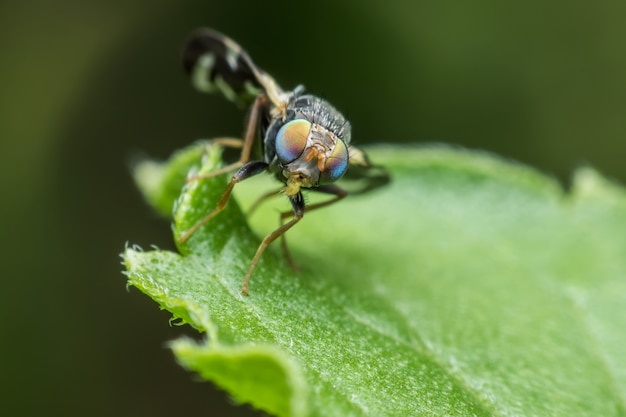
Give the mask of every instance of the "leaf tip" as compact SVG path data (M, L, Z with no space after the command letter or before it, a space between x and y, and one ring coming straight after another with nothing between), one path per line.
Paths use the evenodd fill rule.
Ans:
M228 347L218 345L216 340L199 343L187 338L181 338L170 343L170 347L182 366L199 374L203 379L211 381L229 392L237 402L250 404L256 408L278 416L304 417L308 414L307 399L308 388L300 366L283 351L271 346L251 345L240 347Z

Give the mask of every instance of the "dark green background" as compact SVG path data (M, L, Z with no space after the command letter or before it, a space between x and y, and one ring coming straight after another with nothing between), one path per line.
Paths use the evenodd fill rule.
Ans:
M623 161L626 126L626 2L550 1L357 1L318 0L314 2L248 1L49 1L0 2L0 165L2 249L2 407L5 415L248 415L248 409L229 406L227 397L179 368L163 344L186 330L168 326L169 315L158 311L154 303L134 290L126 291L118 256L126 242L172 247L168 226L146 207L131 181L127 163L142 152L161 158L198 138L240 134L244 115L224 99L194 93L180 70L178 52L189 31L198 26L212 26L230 35L248 49L255 61L287 88L300 84L330 100L352 120L354 143L440 142L493 152L534 166L566 183L573 168L589 163L611 177L626 181L626 165Z

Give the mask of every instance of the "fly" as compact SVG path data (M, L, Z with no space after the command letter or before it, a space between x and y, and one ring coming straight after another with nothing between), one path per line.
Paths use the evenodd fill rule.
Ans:
M193 33L184 48L182 56L184 69L188 74L194 87L203 92L220 92L228 99L240 105L249 107L249 115L243 138L216 138L211 143L241 149L239 160L210 173L190 178L197 180L235 171L215 209L180 236L178 242L183 243L224 209L236 184L258 174L269 171L283 184L280 191L290 200L292 211L281 213L279 227L262 239L242 284L242 294L247 294L250 278L265 249L275 240L287 231L302 219L304 213L327 206L344 198L349 192L333 183L343 177L358 180L358 184L351 194L361 193L385 184L389 181L389 175L384 168L372 164L364 152L351 145L351 125L342 114L324 99L305 93L302 85L290 91L281 89L274 79L253 63L246 51L225 35L210 29L199 29ZM302 193L304 189L331 195L326 201L306 206ZM261 144L259 155L252 154L255 142ZM290 264L295 265L288 253L286 244L282 245Z

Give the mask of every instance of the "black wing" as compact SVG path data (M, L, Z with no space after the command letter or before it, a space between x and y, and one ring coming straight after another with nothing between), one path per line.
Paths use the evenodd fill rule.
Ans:
M271 98L282 97L283 93L272 78L254 64L246 52L235 42L226 36L216 31L204 28L194 31L184 47L182 54L183 67L190 77L194 87L203 92L220 92L228 99L242 105L249 104L260 94L264 92Z

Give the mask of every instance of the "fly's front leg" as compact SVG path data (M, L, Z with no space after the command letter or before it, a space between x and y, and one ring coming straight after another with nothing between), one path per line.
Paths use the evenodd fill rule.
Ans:
M312 190L314 191L334 195L334 197L326 201L314 204L307 207L305 211L309 212L330 205L346 197L348 194L345 190L335 185L322 185ZM281 241L281 245L283 252L291 267L297 271L301 270L298 265L294 260L289 251L286 240L286 236L282 234ZM283 212L280 216L280 224L282 225L286 219L294 215L294 212Z
M224 145L225 146L242 149L240 156L239 161L225 166L209 173L188 177L187 182L214 177L237 169L249 162L253 144L257 133L257 129L261 107L265 105L267 101L266 95L260 94L255 100L251 108L243 140L232 138L219 138L212 141L212 144Z
M197 230L222 211L226 206L231 195L233 189L236 184L244 180L267 170L269 166L265 161L253 161L247 163L239 169L231 179L226 189L218 203L216 208L186 231L178 238L178 243L183 243L189 239Z
M293 210L294 211L289 214L294 217L288 222L284 224L281 223L280 227L265 237L259 246L243 282L241 292L244 296L248 293L248 286L252 273L260 259L261 256L267 247L277 238L284 235L284 233L297 223L303 217L305 209L305 204L301 192L299 192L295 195L289 197Z

